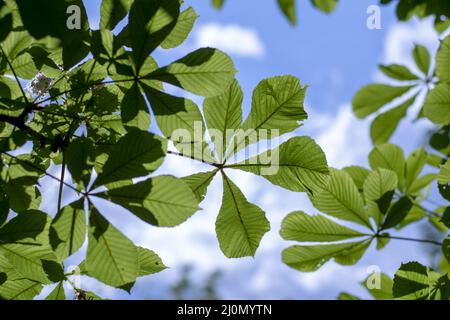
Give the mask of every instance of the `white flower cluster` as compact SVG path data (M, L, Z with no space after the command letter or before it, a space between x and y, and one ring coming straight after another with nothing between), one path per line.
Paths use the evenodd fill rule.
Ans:
M46 76L43 73L39 72L32 80L29 87L32 93L35 95L41 96L47 93L47 92L50 88L53 82L53 79Z

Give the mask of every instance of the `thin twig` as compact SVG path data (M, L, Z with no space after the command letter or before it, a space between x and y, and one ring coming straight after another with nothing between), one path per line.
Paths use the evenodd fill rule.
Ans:
M437 241L425 239L420 239L404 237L400 237L387 235L379 234L380 235L375 235L376 238L386 238L395 240L399 240L415 242L433 244L438 246L442 246L442 243Z
M186 155L178 152L172 151L168 150L170 151L167 151L167 154L173 155L186 158L193 160L195 160L199 162L213 166L217 168L222 169L223 167L223 165L216 163L197 158L193 156Z
M60 213L61 209L62 200L64 183L66 166L66 161L65 152L66 151L62 150L62 165L60 182L58 196L58 211L56 212Z

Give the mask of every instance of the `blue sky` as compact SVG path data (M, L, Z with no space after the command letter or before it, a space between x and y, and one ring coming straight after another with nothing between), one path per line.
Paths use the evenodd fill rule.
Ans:
M360 87L376 80L385 80L376 70L377 64L383 62L412 63L409 53L415 41L422 43L434 51L438 43L429 20L420 22L397 23L392 6L382 7L382 30L370 30L366 27L367 7L379 1L371 0L356 0L340 1L338 8L333 14L327 15L312 8L309 1L298 1L298 27L292 28L281 14L274 0L227 0L224 9L218 12L206 1L185 1L192 5L200 16L192 33L184 45L171 51L158 49L155 56L160 65L170 62L205 44L220 47L231 55L239 71L237 76L246 94L244 105L247 113L253 88L263 79L277 75L292 74L309 86L305 105L311 118L295 134L313 136L326 151L331 166L340 167L353 164L366 165L370 145L368 121L356 120L350 109L351 99ZM194 266L193 281L201 283L209 273L219 269L224 273L218 284L218 293L224 299L334 299L342 290L368 297L359 284L367 275L367 267L378 264L382 271L392 275L404 258L428 263L425 253L427 247L401 242L393 242L380 253L372 246L357 266L345 267L330 262L317 272L310 274L300 273L281 264L280 251L290 245L279 238L278 231L281 220L290 211L301 210L313 214L317 213L305 195L289 192L273 186L263 179L247 174L229 172L236 183L241 187L248 199L263 208L272 224L272 230L263 240L255 258L233 260L225 259L220 252L214 232L214 222L221 203L221 180L216 178L212 183L206 200L201 205L203 210L181 226L173 229L159 229L146 225L121 208L99 200L97 204L113 223L138 244L156 251L171 269L160 274L140 279L130 296L122 291L106 287L93 280L83 279L81 284L87 289L94 289L105 297L129 299L169 297L169 287L177 281L185 264ZM394 142L401 143L408 153L420 145L422 136L430 125L425 122L418 124L413 131L409 121L405 121L394 137ZM200 164L169 157L160 172L183 176L208 169ZM85 1L92 24L98 22L100 0ZM51 199L56 187L52 181L46 180L43 199ZM43 207L49 212L55 212L54 204L47 202ZM406 229L406 234L418 236L417 227ZM64 201L69 203L73 196L67 192ZM81 254L70 259L75 264L80 260ZM192 97L196 102L201 103L200 97Z

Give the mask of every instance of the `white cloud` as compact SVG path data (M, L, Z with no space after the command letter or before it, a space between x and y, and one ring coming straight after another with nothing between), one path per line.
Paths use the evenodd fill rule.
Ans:
M230 54L249 57L255 57L259 58L265 55L265 48L258 34L255 30L236 25L222 25L214 23L200 25L196 32L196 46L201 47L214 47L222 50Z
M345 166L363 163L371 147L369 136L368 122L357 119L354 115L349 104L341 106L335 116L327 114L317 114L313 117L320 118L322 126L317 137L317 142L322 148L327 156L328 165L339 168Z
M413 60L412 51L416 43L417 44L424 45L433 54L437 49L439 45L439 41L438 36L433 26L433 19L428 19L420 20L414 19L408 23L396 23L389 28L385 41L383 60L384 63L398 63L403 64L409 67L414 71L419 72Z

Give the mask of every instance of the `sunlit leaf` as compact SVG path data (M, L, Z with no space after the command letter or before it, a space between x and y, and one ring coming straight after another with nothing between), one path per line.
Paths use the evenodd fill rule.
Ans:
M170 176L159 176L138 183L109 190L95 195L96 196L109 200L122 206L136 215L144 221L154 225L161 226L172 227L180 224L185 221L195 213L198 209L198 203L197 199L187 184L181 180Z
M263 153L253 158L248 159L240 163L228 166L228 167L247 171L255 174L260 175L274 184L293 191L302 192L308 191L310 194L314 194L324 187L325 187L329 177L329 171L325 155L319 146L310 137L295 137L282 144L278 147Z
M201 48L189 54L183 58L153 72L144 78L158 80L180 87L195 94L203 96L214 96L223 92L232 82L236 71L233 63L229 57L224 53L216 49L208 48Z
M450 79L450 36L447 36L443 41L442 39L436 58L436 73L440 80L440 81L444 82L448 82Z
M344 265L352 265L358 262L370 244L370 241L364 241L360 242L353 242L342 244L319 245L303 246L293 246L288 248L283 251L283 262L293 268L303 272L312 272L318 269L332 258L338 263Z
M424 115L434 123L440 125L445 125L450 123L450 83L440 83L429 93L425 102L424 107Z
M94 183L93 187L141 176L148 175L159 167L162 163L166 148L166 144L162 139L155 135L144 131L133 130L119 140L112 150L106 162Z
M304 213L305 212L298 211L289 214L283 221L280 233L285 240L293 240L301 242L330 242L343 240L363 236L364 234L358 232L338 224L320 215L311 216Z
M84 210L84 199L82 199L65 206L56 216L51 225L50 238L50 242L55 253L59 260L63 261L81 248L86 238L86 216Z
M369 219L369 215L364 207L364 201L355 184L351 178L346 172L333 169L331 171L331 178L326 186L319 192L312 197L312 201L315 207L322 212L330 215L336 218L357 223L372 229Z
M261 209L247 200L240 190L227 176L223 175L223 185L224 191L221 208L216 221L216 230L221 250L228 258L237 258L247 256L254 256L262 238L270 229L269 221L266 219L265 214Z
M355 96L353 99L353 109L355 114L360 118L364 118L380 109L380 108L409 91L412 87L411 86L397 87L388 85L380 84L372 84L362 88Z
M85 263L88 274L109 285L118 287L130 283L134 282L139 274L139 259L138 251L134 244L104 218L93 205L89 205L89 220L88 243L87 254Z

